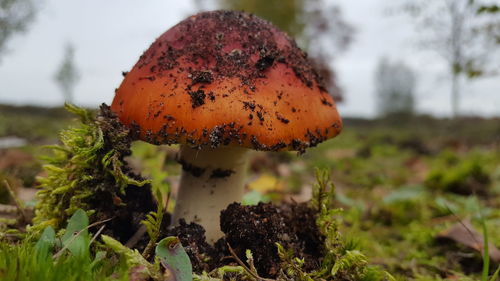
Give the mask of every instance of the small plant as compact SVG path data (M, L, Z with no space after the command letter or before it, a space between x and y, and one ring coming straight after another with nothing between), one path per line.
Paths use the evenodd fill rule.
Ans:
M95 280L128 280L127 269L124 264L105 258L110 256L104 251L97 251L94 255L90 247L94 240L89 234L88 229L99 224L89 225L86 213L79 208L68 221L66 228L58 236L51 226L46 227L36 243L27 238L19 244L11 244L0 240L0 280L9 281L32 281L34 277L49 281L64 280L76 281Z
M89 218L84 210L78 209L67 222L67 226L56 233L51 226L46 227L36 243L27 238L19 244L11 244L0 241L0 281L31 281L35 277L50 281L63 280L77 281L98 280L147 280L151 278L155 280L169 280L188 281L192 280L192 272L190 260L182 246L176 237L167 237L158 242L156 246L154 261L150 263L136 250L130 249L111 237L102 234L101 238L104 244L91 247L104 227L101 226L92 237L88 230L100 226L105 221L89 224Z
M150 212L146 217L141 223L146 226L146 229L150 240L147 245L143 252L143 256L147 259L150 255L150 254L160 235L161 230L161 226L163 219L163 215L164 211L163 204L161 198L161 193L158 189L156 196L157 208L156 212Z
M158 242L155 251L155 256L152 263L149 262L136 250L131 249L125 246L118 241L106 235L102 235L102 242L120 256L127 266L128 270L128 275L135 280L146 280L150 279L157 280L167 280L192 281L192 267L188 256L177 237L167 237Z
M335 185L331 182L328 170L316 170L316 184L313 189L313 197L311 201L311 207L318 211L317 224L319 230L325 237L325 252L323 260L319 270L310 274L317 280L370 280L370 281L387 279L391 276L387 273L373 266L369 266L366 256L356 249L349 247L355 245L354 243L343 242L338 227L339 222L338 217L342 210L333 208L335 197Z
M494 281L498 279L500 272L500 264L497 269L492 276L491 279L488 279L489 272L490 268L489 243L489 238L487 224L481 209L479 209L479 218L481 225L483 233L483 267L482 272L481 281Z

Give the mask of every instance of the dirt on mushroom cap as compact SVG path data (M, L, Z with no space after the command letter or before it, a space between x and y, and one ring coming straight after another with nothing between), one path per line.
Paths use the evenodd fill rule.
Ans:
M201 13L188 18L161 35L141 57L133 69L127 74L114 99L112 108L124 123L130 125L135 124L140 130L141 139L154 143L182 143L198 146L240 145L260 150L304 150L338 134L342 125L333 100L326 91L321 80L307 59L307 55L297 47L295 42L268 22L243 12L225 11Z

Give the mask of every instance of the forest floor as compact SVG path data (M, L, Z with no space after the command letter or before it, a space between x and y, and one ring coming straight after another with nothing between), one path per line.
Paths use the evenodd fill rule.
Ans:
M313 243L335 242L342 245L342 254L335 253L336 258L359 254L356 265L340 266L339 260L332 260L328 280L481 280L494 274L500 263L500 153L500 119L460 118L455 120L434 118L426 116L394 116L375 120L345 119L343 132L334 139L323 143L301 155L290 152L252 152L243 205L229 207L225 217L254 215L253 219L269 222L271 227L281 224L289 225L288 231L297 237L297 243L289 243L292 249L301 251L289 255L274 248L281 236L276 236L261 254L259 246L252 248L253 257L248 255L242 241L231 239L231 229L226 234L234 248L205 246L205 241L180 237L191 231L198 232L195 225L173 231L158 225L158 238L176 234L184 246L199 280L221 280L201 272L231 264L245 274L233 273L235 280L258 280L262 276L282 280L288 274L289 280L309 280L307 274L299 278L288 272L280 275L279 270L306 271L325 267L325 258L316 256L311 247L319 247L322 254L333 245L318 246ZM48 164L55 165L54 154L46 145L61 144L59 132L70 127L78 128L81 124L74 115L61 108L15 107L0 104L0 253L0 277L22 276L23 268L12 269L9 258L19 258L32 247L42 247L41 232L51 222L32 219L39 199L35 194L54 171L43 167ZM159 198L165 205L166 221L173 208L181 167L176 160L178 146L155 146L140 142L132 142L130 155L121 160L126 164L127 175L135 175L126 185L126 190L145 179L159 195L142 195L144 202L153 202L152 197ZM59 276L69 276L67 272L86 270L105 280L127 279L142 280L167 278L152 273L158 265L149 258L150 263L133 263L126 257L120 268L99 256L104 256L103 247L111 248L119 255L140 258L122 247L134 232L123 238L112 225L102 233L117 240L107 240L90 249L88 267L68 260L64 270L49 262L37 266L47 266L47 271L60 271ZM308 203L329 177L335 184L335 194L329 202L336 232L331 241L319 221L317 229L308 222L324 215L310 214L311 210L319 212L321 203ZM62 244L49 243L53 256L48 257L49 261L60 256L77 255L72 247L76 242L65 240L64 227L70 230L65 218L58 227L53 224ZM141 210L122 218L138 228L147 213L159 215L154 204L144 203ZM93 214L84 209L90 217L91 226L79 230L76 240L89 230L88 237L101 241L97 236L99 228L92 225L109 219L105 215ZM240 256L226 264L212 264L204 259L222 254ZM293 246L302 241L305 230L318 233L303 246ZM359 265L378 269L372 273L349 273ZM276 257L277 268L273 268L270 260L258 260L271 250ZM144 238L134 248L144 253L148 240ZM201 260L193 261L194 251L204 251ZM485 244L489 263L488 271L484 274ZM25 227L34 223L40 232ZM134 198L116 197L126 203ZM293 259L293 254L305 259L301 262ZM318 169L328 173L318 178ZM48 281L56 275L45 272ZM126 212L131 208L123 207L119 212ZM162 266L164 261L156 248ZM75 215L74 209L65 216ZM245 226L235 224L232 229ZM256 205L260 202L273 203Z

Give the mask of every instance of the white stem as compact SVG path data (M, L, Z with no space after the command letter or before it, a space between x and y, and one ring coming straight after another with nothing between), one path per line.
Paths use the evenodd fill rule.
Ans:
M179 219L183 218L188 222L195 222L203 226L206 231L207 243L213 243L224 235L220 230L220 212L231 203L241 201L244 190L244 180L246 172L247 154L248 149L236 147L221 147L214 149L207 148L199 150L193 149L185 145L181 146L180 162L183 166L183 169L173 217L173 225L179 224Z

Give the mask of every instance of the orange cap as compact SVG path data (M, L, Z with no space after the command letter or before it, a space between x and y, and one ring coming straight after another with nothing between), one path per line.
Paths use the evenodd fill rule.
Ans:
M132 70L126 75L115 96L111 107L123 123L137 129L141 139L154 144L182 143L196 147L228 145L235 145L262 150L304 150L336 135L341 131L342 123L333 100L324 87L321 79L312 67L305 52L299 49L291 38L270 23L250 14L232 11L205 12L189 17L161 35L140 58Z

